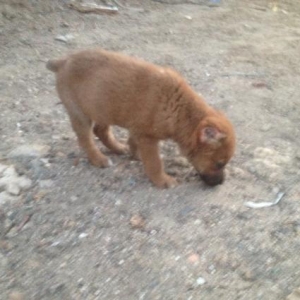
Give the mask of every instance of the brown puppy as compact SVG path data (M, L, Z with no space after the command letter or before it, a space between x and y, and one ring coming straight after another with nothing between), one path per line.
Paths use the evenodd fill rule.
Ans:
M110 125L115 125L129 129L130 136L128 143L133 156L141 158L147 175L154 184L159 187L170 187L176 185L176 180L165 173L159 154L159 140L172 139L177 142L182 152L189 160L200 174L202 179L209 185L216 185L222 183L224 179L224 167L233 155L235 144L235 137L232 125L224 115L210 107L198 94L194 92L182 77L172 69L156 66L141 60L120 54L99 49L81 51L57 60L50 60L46 67L56 73L56 85L59 96L67 110L74 130L77 135L79 143L86 152L91 163L99 167L106 167L110 164L108 158L96 147L93 137L93 132L102 141L104 145L115 153L122 154L127 152L127 146L120 143L115 139L110 129Z

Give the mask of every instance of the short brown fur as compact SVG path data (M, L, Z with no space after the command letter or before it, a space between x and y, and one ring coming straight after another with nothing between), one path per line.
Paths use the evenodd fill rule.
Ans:
M177 142L182 152L199 172L203 180L210 185L220 184L224 179L224 167L233 155L235 144L235 137L233 127L225 116L208 105L198 94L194 92L182 77L176 72L171 69L154 65L138 59L100 49L92 49L78 52L57 60L50 60L47 64L47 68L55 72L57 81L57 90L60 98L67 110L74 130L77 135L79 143L86 152L91 163L97 167L109 167L109 160L95 145L93 133L102 141L104 145L117 154L127 153L128 147L115 139L110 129L111 124L129 129L129 138L128 144L133 156L141 158L147 175L154 184L159 187L170 187L176 185L176 180L165 173L159 154L158 144L160 140L171 139Z

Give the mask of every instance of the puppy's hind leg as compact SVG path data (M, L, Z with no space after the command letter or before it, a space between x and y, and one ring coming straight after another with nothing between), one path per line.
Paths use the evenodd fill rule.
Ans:
M116 140L109 126L105 125L96 124L93 129L94 133L102 142L105 146L113 152L117 154L124 154L128 152L128 146L121 143Z
M79 144L86 153L91 164L95 166L104 168L110 166L111 164L110 160L98 149L95 143L92 130L93 124L92 120L91 120L86 116L76 107L67 107L69 114L72 126L77 136Z

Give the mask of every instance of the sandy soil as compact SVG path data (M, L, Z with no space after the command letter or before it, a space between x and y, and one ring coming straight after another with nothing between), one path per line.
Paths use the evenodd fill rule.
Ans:
M193 300L210 299L275 300L285 298L300 285L300 183L300 124L300 16L300 2L289 0L161 1L118 0L119 13L115 15L83 14L69 8L66 1L0 0L0 235L0 299L60 299ZM181 180L181 185L171 190L156 190L143 174L142 165L126 156L118 157L103 149L113 160L115 166L104 170L91 167L84 157L77 159L80 153L66 114L56 95L53 75L44 68L46 60L73 50L97 45L139 57L158 64L171 66L180 71L196 91L202 94L210 104L224 111L234 123L238 138L237 153L229 166L226 183L216 188L209 188L202 184L191 167L181 158L175 145L171 142L161 143L167 171ZM280 192L286 193L276 206L256 209L246 207L245 202L274 201ZM119 139L126 139L126 131L115 129ZM62 35L67 41L56 40Z

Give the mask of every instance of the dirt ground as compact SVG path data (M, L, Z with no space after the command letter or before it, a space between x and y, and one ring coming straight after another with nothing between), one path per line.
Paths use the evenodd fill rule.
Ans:
M300 285L300 90L300 2L284 0L162 1L117 0L119 11L116 15L83 14L67 6L67 1L0 0L0 258L0 299L34 299L177 300L213 300L217 299L268 300L284 299ZM171 66L181 72L195 90L203 95L210 104L226 113L235 125L238 139L238 150L228 167L227 182L215 188L208 188L200 181L195 172L180 156L173 142L162 142L161 149L167 170L182 182L177 188L160 191L151 185L143 172L141 163L124 156L113 155L99 145L115 164L106 170L93 168L81 154L64 109L59 103L54 87L54 75L44 68L46 61L72 50L96 46L136 56L158 64ZM280 193L284 193L282 200L275 206L255 209L244 206L246 201L260 202L274 201ZM126 139L126 132L116 128L117 137Z

